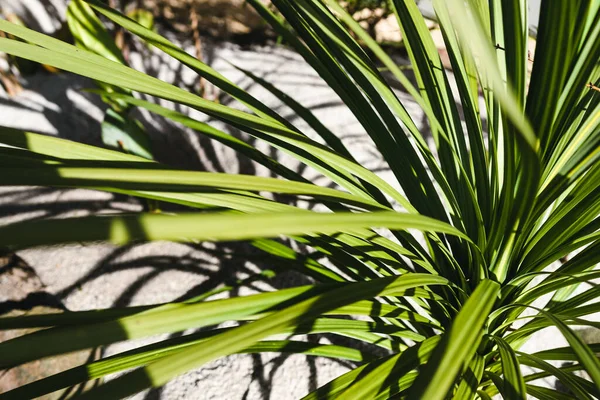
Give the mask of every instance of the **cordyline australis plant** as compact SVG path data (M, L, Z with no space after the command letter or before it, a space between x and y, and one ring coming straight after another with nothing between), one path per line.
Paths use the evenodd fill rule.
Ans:
M182 171L132 155L29 133L1 131L2 155L0 182L4 185L41 185L95 188L190 206L190 212L171 215L104 216L19 223L0 228L1 241L13 248L78 241L108 240L118 244L134 240L245 240L315 280L316 284L226 300L200 300L143 307L3 318L1 329L44 327L48 328L0 344L0 368L63 353L132 339L239 321L239 326L201 331L96 361L4 393L3 398L29 398L112 373L128 372L82 395L87 398L116 398L161 385L173 378L217 358L240 352L274 352L303 353L359 361L360 366L307 395L305 399L336 398L486 399L498 393L505 398L591 398L600 396L600 345L586 345L571 327L598 325L584 318L600 311L599 287L587 284L600 276L593 268L600 259L600 218L599 107L600 1L543 1L532 71L529 77L527 6L525 0L433 1L454 72L445 71L423 18L412 0L391 1L416 78L416 87L379 46L332 0L272 0L281 14L274 14L257 0L248 1L320 75L355 115L386 161L402 191L357 163L344 144L304 107L262 80L257 80L296 112L321 136L322 142L313 141L273 110L167 40L97 1L76 2L89 15L80 22L94 36L95 11L197 72L251 110L245 113L207 100L126 67L120 60L106 56L108 46L76 47L1 20L0 29L22 41L0 38L0 51L93 78L109 88L99 93L114 102L144 108L193 128L270 168L279 178ZM197 109L246 132L312 167L337 185L338 190L315 185L248 144L196 120L134 97L138 91ZM386 356L348 347L271 339L276 334L315 334L321 332L336 333L389 351ZM424 110L435 142L430 147L380 71L382 64ZM570 346L528 354L518 350L533 334L554 325ZM260 194L267 192L301 196L330 209L319 213L276 202ZM551 375L559 380L572 394L559 394L531 382ZM271 238L283 235L315 250L306 256ZM550 272L547 267L573 253L577 254ZM571 361L568 367L555 367L552 361ZM534 367L536 372L523 376L522 366ZM450 89L456 84L460 105ZM576 374L585 369L590 381Z

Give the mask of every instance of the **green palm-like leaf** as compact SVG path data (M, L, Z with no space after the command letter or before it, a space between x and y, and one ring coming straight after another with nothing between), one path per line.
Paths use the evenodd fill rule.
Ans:
M214 359L234 353L285 352L353 360L362 364L307 395L305 399L472 398L598 398L600 371L598 345L587 346L572 329L576 326L599 327L588 317L600 311L597 263L600 243L600 1L542 1L535 54L528 58L528 16L526 0L433 0L433 4L450 64L448 69L414 0L389 1L414 75L414 81L336 0L272 0L277 11L257 0L247 2L307 62L355 116L389 167L393 183L360 164L344 142L304 105L252 71L237 68L304 120L321 139L315 140L253 95L157 33L97 0L76 0L69 7L69 24L79 48L0 19L0 51L95 79L103 90L91 90L113 105L141 108L183 125L238 152L271 170L273 178L179 170L141 157L28 132L0 128L0 185L48 186L95 189L183 205L190 210L167 215L145 213L20 222L0 227L0 244L12 249L72 242L109 241L119 244L140 240L203 241L248 241L272 268L181 302L126 308L0 318L0 330L48 328L0 343L0 367L9 367L47 357L121 341L202 328L194 332L85 364L1 394L0 398L30 398L115 373L125 374L82 395L89 398L118 398L158 385ZM107 19L186 66L246 107L246 111L213 102L127 67L99 17ZM187 106L242 131L319 173L327 182L317 185L269 154L204 122L138 97L140 93ZM212 296L270 277L289 268L315 279L313 285L213 301ZM571 346L527 354L519 348L544 328L556 326ZM325 332L354 339L364 347L313 344L296 338L279 339L272 335L313 335ZM431 143L393 87L396 81L422 110L433 139ZM536 385L536 380L550 377L560 380L574 396ZM286 200L306 200L321 207L316 213ZM573 361L574 365L557 367L551 361ZM285 195L286 202L275 201L270 194ZM298 244L283 244L281 235ZM576 375L585 370L591 379ZM561 259L562 266L548 268Z

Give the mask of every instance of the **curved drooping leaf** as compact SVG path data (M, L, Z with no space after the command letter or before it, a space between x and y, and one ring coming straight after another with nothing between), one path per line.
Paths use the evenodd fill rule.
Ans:
M300 211L288 213L276 213L243 215L228 213L163 215L150 214L126 217L94 217L26 222L0 227L0 235L7 238L7 244L22 246L32 246L50 243L81 242L105 240L115 243L124 243L135 240L170 240L179 241L200 240L239 240L286 235L330 234L362 228L373 227L387 227L391 229L419 229L425 231L437 231L455 235L468 240L464 234L447 224L424 216L395 212L349 213L320 213ZM55 232L50 242L46 234L48 230Z
M442 278L431 279L434 276L408 274L394 278L384 278L377 280L349 284L303 301L251 323L238 327L199 344L160 359L144 367L121 377L89 392L84 397L88 399L121 396L134 393L144 388L161 386L169 380L178 375L203 364L217 357L228 354L244 348L266 337L280 332L288 327L313 320L315 316L356 301L377 296L400 294L407 289L430 284L446 284L446 280Z

